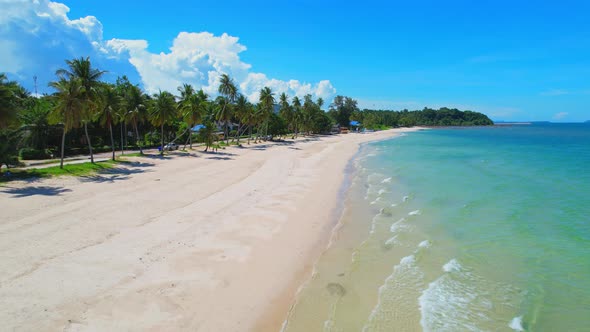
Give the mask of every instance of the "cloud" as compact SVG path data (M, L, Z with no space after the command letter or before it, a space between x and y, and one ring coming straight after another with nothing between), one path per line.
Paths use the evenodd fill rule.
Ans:
M183 83L190 83L212 95L216 94L219 75L226 73L236 80L242 93L254 102L258 100L258 94L261 88L269 86L277 95L284 92L290 95L304 96L306 94L311 94L316 97L331 98L337 91L327 79L314 84L291 80L287 81L267 77L264 73L251 72L251 65L243 62L240 58L240 53L248 49L240 43L238 38L224 33L220 37L207 32L192 33L181 32L174 40L169 52L156 54L148 51L148 42L144 40L129 40L113 39L106 42L104 51L108 56L128 58L130 63L137 69L147 91L152 92L163 90L173 91Z
M127 73L131 79L139 79L135 69L126 61L105 58L97 48L102 43L103 27L99 20L93 16L88 16L72 20L68 19L69 8L61 3L44 0L0 0L0 6L4 9L0 19L0 72L5 72L11 74L11 78L18 80L29 90L33 90L33 76L38 76L39 91L48 91L47 83L55 78L54 72L65 65L64 60L82 56L90 56L94 65L100 68L107 68L111 71L105 78L112 79L121 73Z
M105 79L112 81L118 76L127 75L132 81L141 82L145 90L151 93L161 90L176 92L176 88L184 83L193 84L197 89L201 88L211 95L216 95L219 78L224 73L233 77L243 93L253 101L257 100L259 90L265 86L270 86L277 95L283 92L300 97L308 93L316 97L331 98L336 92L330 81L324 80L314 83L269 78L265 74L252 71L252 66L242 61L239 54L248 49L238 42L240 38L226 34L216 36L208 32L179 32L168 52L154 53L148 51L148 40L103 39L103 24L94 15L73 19L67 17L70 10L65 4L46 0L0 0L4 12L0 16L0 72L7 72L29 89L33 91L32 76L38 76L40 91L48 91L47 83L55 78L54 71L65 66L64 60L89 55L95 67L109 71Z
M569 113L567 112L561 112L554 114L553 117L554 120L561 120L567 117Z

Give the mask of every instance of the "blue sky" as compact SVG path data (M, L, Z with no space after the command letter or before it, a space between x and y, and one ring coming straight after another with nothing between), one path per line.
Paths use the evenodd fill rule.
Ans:
M519 121L524 120L581 121L590 120L590 19L590 3L583 1L537 2L503 1L437 1L391 2L365 1L356 3L307 1L275 2L233 1L208 2L179 0L167 2L62 0L58 1L0 0L10 14L0 20L0 52L0 69L31 87L31 76L36 73L43 88L66 58L89 54L96 65L108 70L111 79L125 73L149 91L160 89L174 90L178 83L186 81L213 93L217 75L225 71L235 77L244 93L254 100L260 87L266 85L292 95L309 93L329 99L338 94L355 97L362 107L392 109L450 106L482 112L497 120Z

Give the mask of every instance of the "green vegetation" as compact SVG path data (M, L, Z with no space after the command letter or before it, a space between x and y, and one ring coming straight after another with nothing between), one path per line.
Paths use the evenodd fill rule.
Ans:
M64 167L56 166L26 170L16 169L11 170L11 177L0 177L0 182L4 182L16 179L41 178L56 176L87 176L95 174L101 171L115 167L118 164L125 161L104 161L94 163L90 162L64 165Z
M385 127L437 126L480 126L493 125L493 122L485 114L469 111L461 111L457 109L442 108L437 110L426 108L420 111L407 111L409 110L397 111L369 110L357 111L353 112L350 117L351 120L359 121L365 127L371 129L381 129Z
M360 110L355 99L336 95L327 112L322 109L324 101L321 97L314 101L311 95L289 97L284 93L278 94L269 87L261 87L257 102L253 103L241 94L233 79L224 73L220 78L217 98L211 98L202 90L197 90L187 83L177 87L178 97L165 90L152 95L143 92L139 86L131 83L126 76L117 78L114 84L100 81L105 72L92 66L89 57L65 60L65 67L56 71L56 79L48 85L54 90L51 95L33 96L17 83L9 80L6 75L0 73L0 166L19 166L20 159L41 159L60 156L60 168L64 169L63 158L78 154L90 154L91 163L95 163L93 153L110 151L114 162L116 149L138 148L141 156L144 147L162 147L169 143L174 143L192 148L194 140L204 143L205 151L222 146L241 145L241 139L247 139L247 144L289 135L293 138L303 135L330 133L333 127L350 127L351 119L360 122L363 128L379 130L399 126L446 126L489 125L493 123L484 114L445 108L434 110L426 108L420 111L390 111ZM200 124L198 133L191 129Z

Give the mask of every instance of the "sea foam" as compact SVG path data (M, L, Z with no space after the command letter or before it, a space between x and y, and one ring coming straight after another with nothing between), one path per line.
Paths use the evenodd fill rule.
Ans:
M446 273L453 272L457 272L461 271L462 267L460 263L455 259L451 259L450 261L443 265L443 271L448 272Z
M525 331L523 325L523 321L522 323L523 317L521 316L517 316L519 317L514 317L511 321L509 325L510 328L516 331Z

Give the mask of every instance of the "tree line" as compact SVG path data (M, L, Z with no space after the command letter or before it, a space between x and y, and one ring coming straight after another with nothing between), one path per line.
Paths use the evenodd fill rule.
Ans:
M94 153L110 151L114 160L116 150L138 149L141 154L146 147L160 147L163 155L165 143L176 142L192 148L193 140L204 143L206 151L214 146L256 142L272 139L279 135L290 135L294 138L301 135L330 133L335 125L348 127L351 120L359 121L364 127L374 129L390 127L421 125L486 125L492 123L485 115L474 112L451 109L412 111L386 111L360 110L355 99L336 95L327 112L321 110L325 103L321 97L315 100L309 95L291 98L283 92L279 96L268 87L261 88L257 103L250 102L240 91L230 75L221 75L216 96L210 96L188 84L181 84L174 93L167 91L149 94L123 76L111 84L102 80L106 71L94 68L88 56L65 61L66 66L56 71L55 80L50 83L53 93L35 97L16 82L8 80L6 74L0 74L0 165L19 165L19 159L42 159L60 156L60 168L66 155L88 154L94 163ZM192 130L197 124L200 129L196 133Z
M366 109L351 113L350 119L360 122L364 127L374 129L380 129L388 127L434 126L481 126L494 125L493 121L484 114L467 110L468 111L461 111L455 108L448 108L444 107L437 110L429 108L424 108L423 110L409 111L406 109L401 111L379 110L372 110Z

